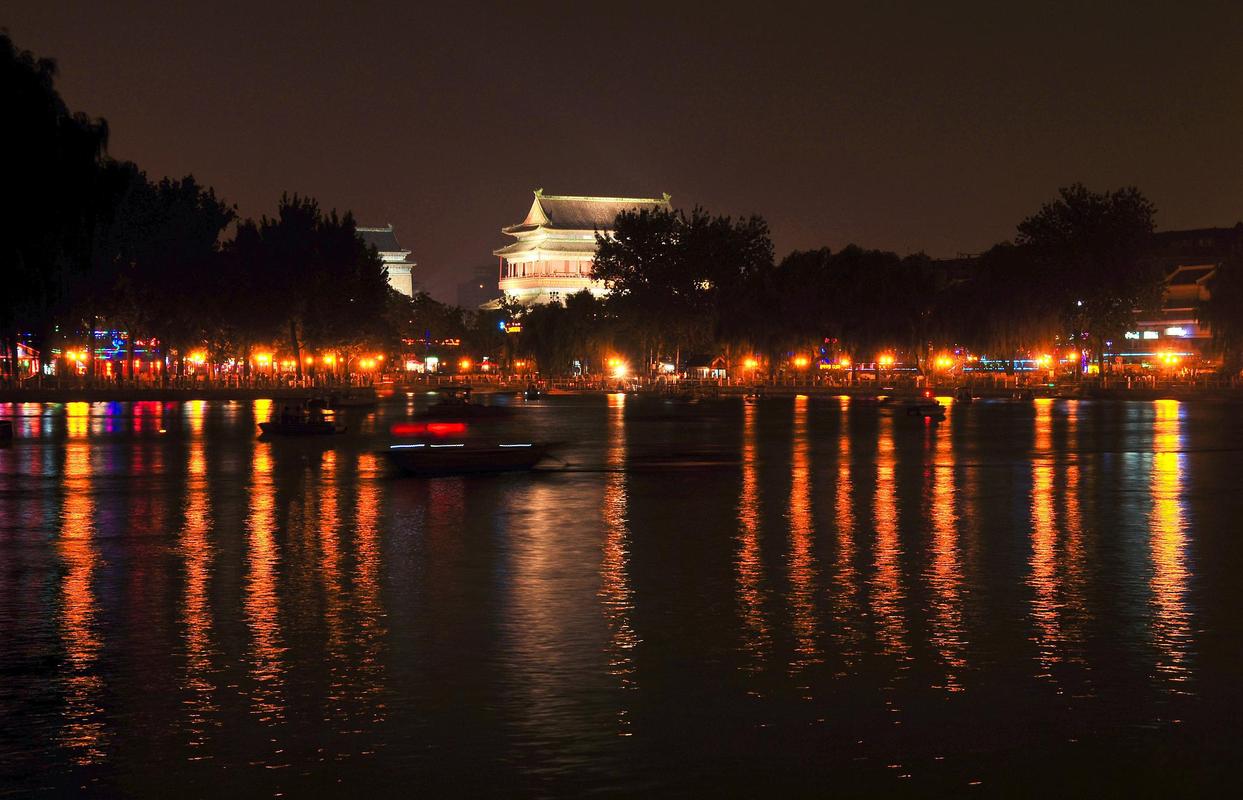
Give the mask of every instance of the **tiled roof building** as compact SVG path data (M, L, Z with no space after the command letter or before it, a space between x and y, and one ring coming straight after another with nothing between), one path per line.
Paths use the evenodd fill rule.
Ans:
M366 243L375 247L388 271L388 279L391 286L397 291L408 296L413 297L413 282L412 271L417 263L409 259L411 251L401 247L396 237L393 226L390 224L383 227L357 227L357 233Z
M659 198L629 198L544 195L542 190L536 190L530 210L522 222L502 228L502 232L515 238L514 242L493 252L499 259L499 288L505 295L525 304L563 302L570 295L585 289L602 296L606 290L601 282L593 279L591 269L597 246L596 233L609 234L617 215L624 211L670 209L669 194Z

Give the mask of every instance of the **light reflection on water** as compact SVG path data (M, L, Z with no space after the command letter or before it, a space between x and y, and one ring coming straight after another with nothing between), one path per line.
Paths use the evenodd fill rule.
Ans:
M1041 675L1048 677L1052 665L1060 660L1062 643L1057 568L1056 562L1057 534L1055 518L1057 499L1054 494L1054 454L1052 450L1052 417L1053 399L1042 398L1035 400L1035 432L1032 465L1032 494L1031 498L1032 534L1029 584L1033 590L1032 611Z
M880 428L876 452L875 498L873 506L874 544L874 571L871 583L871 605L877 628L877 637L886 655L899 656L906 652L906 625L903 608L903 592L900 559L902 555L902 545L900 540L896 488L896 462L894 436L895 416L885 415L879 419Z
M1151 584L1153 611L1151 627L1157 658L1157 672L1175 685L1186 682L1191 675L1187 657L1191 646L1192 621L1184 597L1190 575L1186 561L1186 526L1183 505L1183 471L1187 465L1182 451L1180 403L1174 400L1158 400L1153 426L1151 539L1150 550L1152 573Z
M833 566L830 590L836 644L846 671L853 671L858 662L864 635L861 622L859 578L855 564L857 531L856 525L851 436L839 435L837 443L837 472L835 476L834 507L836 534L836 555ZM841 404L839 430L845 430L849 422L850 400L844 397Z
M813 494L811 482L810 447L807 428L808 396L799 394L794 400L794 411L792 431L793 445L791 468L788 520L790 545L787 566L791 588L789 598L792 615L792 629L795 640L795 657L790 666L792 673L820 660L817 641L819 629L816 604L816 571L812 550L814 531L812 510Z
M629 577L629 537L627 511L628 500L625 474L626 448L624 415L626 394L618 393L608 395L608 416L605 464L608 470L602 503L605 534L600 570L601 586L599 594L610 631L609 654L609 671L623 690L636 690L634 650L641 643L632 626L633 600ZM626 700L622 699L618 715L619 734L630 735L630 720Z
M755 672L761 669L769 656L771 645L770 635L764 611L764 568L760 551L761 521L756 424L757 406L746 402L743 407L742 483L737 508L739 524L737 536L736 571L738 605L743 623L742 647L748 656L740 666L746 671Z
M186 733L190 746L199 747L206 745L211 717L217 709L215 696L217 689L213 676L212 614L210 606L209 586L215 550L212 539L210 490L204 440L201 436L205 402L187 404L187 419L194 436L190 445L185 486L184 521L180 534L184 576L184 590L181 618L185 649L184 702L187 715Z
M946 424L936 430L928 429L935 442L930 468L927 472L932 484L929 514L932 528L932 560L927 580L932 591L932 610L930 622L930 640L945 665L944 688L951 692L962 691L961 672L966 668L962 597L963 567L960 553L958 493L955 487L955 475L951 433Z
M672 779L680 759L695 759L703 788L756 789L742 766L751 757L881 771L859 785L883 793L897 773L931 780L933 760L968 708L980 743L962 749L946 786L966 785L978 760L1000 751L1000 765L1098 730L1097 748L1150 736L1154 748L1168 743L1162 719L1192 719L1204 687L1233 681L1235 663L1199 649L1203 637L1230 640L1230 616L1204 613L1212 597L1224 608L1238 598L1210 578L1239 566L1218 534L1233 529L1241 500L1221 487L1243 468L1243 431L1229 414L1173 401L1117 406L1060 401L956 406L939 426L884 413L865 403L803 397L711 404L687 412L620 395L527 407L535 438L568 440L566 460L591 469L563 474L421 481L393 477L365 434L325 443L255 441L253 423L269 414L270 403L0 405L26 439L0 450L0 642L2 711L19 722L0 735L0 752L49 765L43 782L0 765L0 775L17 787L116 786L121 774L151 787L227 774L277 790L316 788L331 764L365 783L384 773L478 776L545 790L584 774L631 792ZM638 454L736 447L735 464L655 473L626 470ZM162 704L145 697L152 678L137 668L147 653L164 654L177 695ZM396 406L350 422L353 429L383 430L406 409ZM55 601L47 620L27 610L40 590ZM168 734L138 747L137 721ZM821 785L773 768L788 789ZM149 619L163 590L169 601L167 624Z
M285 665L283 659L285 650L279 617L281 600L277 584L277 571L280 560L280 546L277 541L276 502L271 443L257 441L252 457L249 489L250 505L246 526L247 550L244 613L250 635L250 644L245 659L248 664L252 683L251 702L252 713L264 724L274 724L282 721L285 709L284 682Z
M60 626L65 656L61 678L65 705L64 720L58 737L68 750L70 758L81 766L102 761L106 756L107 731L102 707L103 679L97 664L103 644L98 628L99 610L95 592L96 573L100 562L96 549L95 504L92 483L91 447L84 439L87 430L84 404L71 404L68 430L71 440L65 447L63 470L63 502L57 548L65 569L60 588Z

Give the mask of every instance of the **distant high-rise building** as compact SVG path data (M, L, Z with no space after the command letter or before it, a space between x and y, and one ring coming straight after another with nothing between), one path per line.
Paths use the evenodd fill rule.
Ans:
M502 232L514 237L516 241L493 252L500 260L499 289L504 295L527 305L564 301L570 295L587 289L599 297L607 293L603 283L592 277L592 264L597 250L596 233L610 234L615 219L622 211L670 209L670 196L666 194L660 198L632 198L544 195L542 190L535 190L533 203L526 217L521 223L503 228Z
M475 309L492 303L502 296L497 284L497 269L494 265L485 264L472 269L469 278L458 283L457 288L457 306L468 309Z
M384 227L357 227L357 232L366 243L376 248L388 272L388 280L393 289L412 298L414 291L412 272L417 263L409 259L411 251L401 247L396 238L393 226L390 224Z

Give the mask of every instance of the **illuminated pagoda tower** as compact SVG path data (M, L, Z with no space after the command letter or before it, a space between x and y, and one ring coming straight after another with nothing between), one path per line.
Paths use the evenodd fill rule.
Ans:
M412 270L417 264L409 259L411 251L401 247L396 238L393 226L390 224L384 227L356 227L357 233L366 243L375 247L388 272L388 280L393 289L409 297L414 296Z
M597 249L596 232L609 235L616 216L622 211L670 209L670 197L667 193L660 198L632 198L546 195L537 188L529 212L521 223L502 228L502 232L515 238L515 242L493 252L499 259L499 288L506 297L526 305L562 302L569 296L585 289L600 297L606 293L603 283L592 278L592 265Z

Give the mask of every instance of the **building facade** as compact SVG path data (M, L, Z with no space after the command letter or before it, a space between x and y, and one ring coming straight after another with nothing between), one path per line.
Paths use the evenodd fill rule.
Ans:
M1125 341L1114 345L1114 352L1121 354L1125 363L1153 362L1163 353L1182 359L1208 360L1212 349L1212 332L1200 319L1199 309L1209 299L1211 283L1219 267L1226 261L1243 259L1243 222L1229 228L1210 228L1160 232L1154 235L1154 256L1164 269L1165 279L1161 308L1155 313L1141 314L1137 320L1136 330L1127 332Z
M553 302L563 303L568 296L586 289L599 297L607 293L603 283L593 278L592 267L597 248L596 233L609 235L615 218L623 211L670 209L670 197L666 194L660 198L632 198L546 195L535 189L533 202L523 222L503 228L502 232L517 240L493 252L498 258L500 293L527 306Z
M357 227L357 233L366 243L375 247L388 272L388 280L393 289L409 297L413 297L414 289L412 272L417 263L409 259L411 251L401 247L396 238L393 226L390 224L384 227Z

